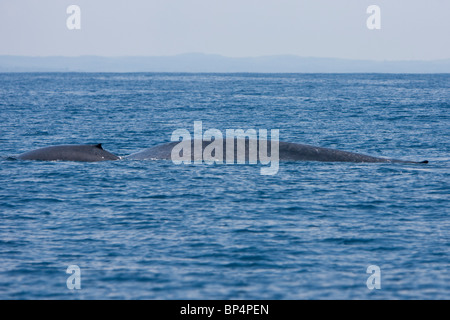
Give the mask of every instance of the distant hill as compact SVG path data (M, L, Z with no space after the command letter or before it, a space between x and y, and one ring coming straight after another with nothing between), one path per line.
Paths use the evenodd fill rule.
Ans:
M420 61L382 61L354 60L331 58L308 58L290 55L240 58L231 58L218 55L200 54L182 54L182 55L158 57L102 57L96 56L62 57L55 56L49 57L0 56L0 72L195 72L218 73L236 73L240 72L263 73L450 73L450 60Z

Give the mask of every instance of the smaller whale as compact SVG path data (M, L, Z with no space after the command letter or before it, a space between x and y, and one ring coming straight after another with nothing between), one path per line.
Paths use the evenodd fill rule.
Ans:
M114 160L119 160L120 158L115 155L104 150L101 144L96 144L94 145L63 145L46 147L24 153L18 156L17 159L22 160L54 161L65 161L88 162L96 162Z

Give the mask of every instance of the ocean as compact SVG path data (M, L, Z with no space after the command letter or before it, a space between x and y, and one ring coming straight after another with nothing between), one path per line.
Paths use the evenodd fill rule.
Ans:
M0 73L0 299L433 299L450 299L450 74L187 74L165 73ZM124 156L170 140L173 130L186 129L193 133L194 121L202 121L204 129L280 129L280 141L296 142L383 157L417 161L428 160L430 164L282 162L277 175L260 175L260 165L191 164L178 166L169 161L120 161L92 163L21 161L12 158L23 152L52 145L101 143L107 151ZM70 289L68 266L79 266L78 282L81 289ZM380 272L372 273L370 266L376 266ZM378 288L370 288L369 282L379 284Z

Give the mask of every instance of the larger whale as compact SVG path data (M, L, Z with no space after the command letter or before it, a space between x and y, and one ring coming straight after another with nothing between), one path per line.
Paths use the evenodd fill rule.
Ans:
M119 157L103 149L102 144L95 144L91 145L62 145L46 147L24 153L18 156L17 159L22 160L58 161L66 161L89 162L96 162L112 160L119 160Z
M279 142L279 161L310 161L333 162L380 163L428 163L428 161L421 161L421 162L383 158L345 151L296 143L284 142ZM172 149L179 144L179 140L155 146L125 157L124 158L132 160L168 160L172 159ZM225 162L227 158L227 150L233 151L234 155L230 156L237 160L238 139L234 139L234 147L227 149L227 139L223 139L223 146L222 159L218 159ZM249 153L250 139L242 139L246 142L240 145L245 149L245 161L249 161ZM203 156L195 155L194 144L194 140L191 140L191 160L197 160ZM212 143L211 141L201 141L202 154L208 145ZM268 155L271 156L271 143L265 140L264 148L267 146ZM256 147L257 159L259 159L260 140L256 140Z

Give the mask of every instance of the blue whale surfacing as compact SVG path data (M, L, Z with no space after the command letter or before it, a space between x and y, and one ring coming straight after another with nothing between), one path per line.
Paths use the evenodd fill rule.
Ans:
M22 160L52 161L66 161L89 162L94 162L118 160L121 159L115 155L104 150L101 144L95 144L93 145L61 145L42 148L24 153L18 156L17 159Z
M279 142L279 161L310 161L333 162L380 163L428 163L428 161L417 162L375 157L357 153L301 144L285 142ZM60 145L47 147L27 152L18 156L17 159L22 160L53 161L66 161L89 162L112 161L121 159L121 158L103 149L101 144L95 144L93 145ZM176 141L158 145L130 155L123 158L125 159L134 160L171 160L173 148L181 142ZM250 140L246 139L242 144L246 163L250 158ZM234 155L234 160L237 160L238 154L238 139L234 139L234 145L231 149ZM192 160L198 160L198 155L195 154L194 145L194 140L191 140L191 156ZM201 158L205 149L213 141L201 141ZM227 141L225 138L223 145L223 163L227 158ZM257 159L259 160L260 140L255 142ZM271 143L265 141L264 146L267 146L267 154L271 155Z

